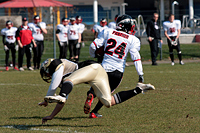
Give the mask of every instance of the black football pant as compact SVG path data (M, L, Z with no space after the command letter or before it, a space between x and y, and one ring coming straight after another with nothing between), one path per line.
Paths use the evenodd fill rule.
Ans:
M158 43L158 39L153 39L151 42L149 41L151 53L152 64L153 63L157 62L156 61L157 55L158 57L159 50Z
M6 43L5 45L10 49L6 51L5 50L6 55L5 58L5 62L6 66L9 66L8 60L9 58L9 54L11 49L12 59L12 63L14 68L15 66L16 55L15 44L13 43Z
M18 56L18 66L19 68L22 67L23 61L23 57L25 52L26 53L27 63L27 68L31 67L31 44L27 44L29 45L23 46L23 48L19 47Z
M44 50L44 41L39 41L35 40L35 41L37 45L37 47L33 47L32 50L33 48L33 53L34 57L33 58L34 68L35 68L39 69L42 55Z
M67 49L68 51L67 42L59 42L58 43L60 51L59 59L66 59L67 55ZM62 43L62 45L60 44Z

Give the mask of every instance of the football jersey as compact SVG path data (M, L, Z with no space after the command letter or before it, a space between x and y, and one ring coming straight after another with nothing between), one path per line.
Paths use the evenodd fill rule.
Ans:
M163 24L163 27L164 31L167 31L168 36L177 36L178 32L178 31L176 30L181 29L181 21L179 20L174 20L173 22L167 21L166 20Z
M79 35L78 34L80 33L80 29L78 25L77 24L71 25L73 24L69 24L68 37L69 40L75 40L79 39Z
M116 22L110 22L108 25L109 28L116 29Z
M29 23L28 25L32 31L32 33L34 40L43 41L44 39L44 37L42 31L37 25L38 24L33 23ZM40 24L41 28L47 29L46 28L46 23L42 22L40 22Z
M57 29L61 30L60 31L58 34L61 42L67 42L68 41L67 32L68 34L69 25L64 26L63 24L59 24L58 26L57 24Z
M80 33L82 34L85 29L85 25L82 23L78 23L80 24L76 24L78 25L80 29Z
M15 36L16 34L17 28L15 27L11 27L10 29L6 28L4 28L1 30L1 34L5 36L6 40L6 42L10 43L14 43L16 40Z
M106 72L112 72L116 70L121 71L119 72L124 72L125 65L128 52L131 54L131 57L135 64L138 74L139 75L143 75L143 71L141 63L141 59L140 55L138 51L140 50L140 41L137 37L126 33L121 31L116 31L118 30L108 28L108 29L103 30L99 35L98 38L96 38L90 46L90 55L93 57L95 57L95 52L96 48L101 48L99 47L104 46L104 58L102 62L102 65ZM140 63L137 62L139 61Z

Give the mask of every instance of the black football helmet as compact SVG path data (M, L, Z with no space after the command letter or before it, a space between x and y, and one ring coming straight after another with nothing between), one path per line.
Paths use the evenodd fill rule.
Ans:
M41 77L44 81L48 83L51 82L51 78L52 78L50 74L49 73L49 67L50 63L54 60L53 58L49 58L47 59L41 64L40 69L40 73Z
M125 31L127 33L132 30L134 29L132 28L136 26L134 25L132 17L128 15L124 14L125 15L121 15L117 17L116 24L116 29L118 30Z

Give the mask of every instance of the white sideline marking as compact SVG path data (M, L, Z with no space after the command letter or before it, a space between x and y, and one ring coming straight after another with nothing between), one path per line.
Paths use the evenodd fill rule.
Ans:
M33 128L29 128L29 125L17 125L19 126L15 125L17 126L8 125L6 126L2 126L0 127L12 129L22 130L26 130L39 131L54 132L63 132L67 133L72 132L68 127L68 131L58 130L51 129L47 129ZM74 131L74 133L77 133L77 131ZM34 126L33 124L32 126Z
M33 86L46 86L42 84L35 84L21 83L0 83L0 85L3 85L1 86L6 85L23 85L28 86L26 85Z

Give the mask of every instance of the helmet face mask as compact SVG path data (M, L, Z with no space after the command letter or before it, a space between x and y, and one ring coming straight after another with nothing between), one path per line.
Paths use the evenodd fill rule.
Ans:
M6 20L6 26L9 30L13 25L12 21L8 20L7 22Z
M41 64L40 69L40 73L41 77L45 82L50 83L51 82L51 78L52 78L50 74L49 73L49 67L50 63L55 59L50 58L46 60Z
M116 29L118 30L125 31L127 33L130 31L134 32L132 30L134 29L134 25L133 20L131 16L125 14L125 15L118 16L117 20L116 21Z
M100 25L103 27L107 25L107 20L104 18L102 18L100 22Z
M81 16L76 16L76 22L77 24L82 23L82 19Z
M68 22L67 18L63 17L65 18L62 18L62 23L63 25L67 25L68 23Z

